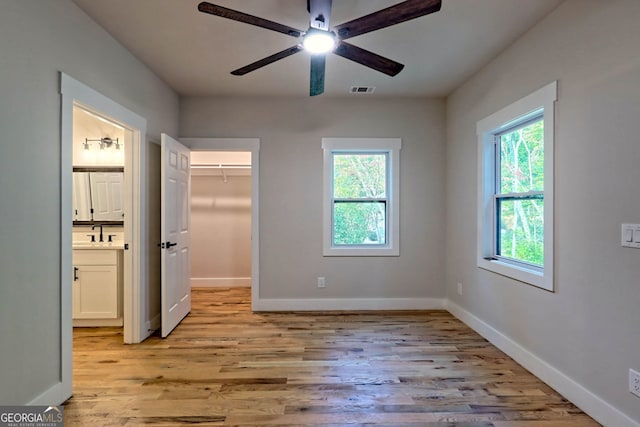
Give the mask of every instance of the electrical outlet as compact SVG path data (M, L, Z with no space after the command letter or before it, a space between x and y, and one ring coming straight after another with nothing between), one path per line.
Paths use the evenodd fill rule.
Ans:
M317 280L317 287L320 288L325 288L326 286L326 282L325 277L318 277Z
M629 390L630 392L638 397L640 397L640 372L638 372L632 369L629 369Z
M458 295L462 295L463 293L463 287L462 283L458 282L457 285L457 291Z

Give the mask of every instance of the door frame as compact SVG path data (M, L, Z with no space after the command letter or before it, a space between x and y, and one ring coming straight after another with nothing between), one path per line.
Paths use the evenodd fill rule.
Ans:
M148 276L144 261L147 257L146 230L141 221L146 217L146 204L140 201L146 196L142 178L145 174L146 148L146 119L61 71L60 76L61 108L61 172L61 208L60 227L61 257L60 261L61 299L61 392L53 395L63 399L55 398L48 401L63 401L71 395L72 385L72 263L72 220L73 114L73 107L78 106L114 122L125 128L125 191L127 195L125 202L125 237L130 249L125 252L125 280L123 300L124 332L124 343L138 343L148 336L143 318L147 291L145 286Z
M177 140L182 143L193 151L244 151L251 152L251 266L251 290L252 310L258 306L260 292L259 291L259 251L260 247L259 238L259 160L260 138L190 138L184 137Z

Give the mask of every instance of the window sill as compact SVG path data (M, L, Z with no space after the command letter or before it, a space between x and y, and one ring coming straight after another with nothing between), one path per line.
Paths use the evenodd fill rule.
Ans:
M333 247L323 250L323 256L328 257L346 257L350 256L359 257L384 257L399 256L399 251L397 248L383 247L378 248L352 247L347 248Z
M549 291L553 292L553 286L552 282L544 273L508 263L498 260L487 260L483 258L478 259L477 267L478 267L527 284Z

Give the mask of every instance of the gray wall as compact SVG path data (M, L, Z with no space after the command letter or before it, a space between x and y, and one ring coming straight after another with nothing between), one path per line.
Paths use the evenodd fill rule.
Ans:
M640 400L628 393L627 376L629 368L640 369L640 250L621 248L620 243L620 224L624 222L640 223L640 37L640 2L636 0L615 0L604 2L593 0L568 0L451 95L447 102L447 254L446 280L448 297L476 316L635 419L640 421ZM559 82L556 128L555 237L555 293L551 293L478 269L476 263L477 142L475 133L477 121L555 79ZM456 292L456 282L464 283L464 293L461 298Z
M260 291L262 298L444 298L444 229L444 104L443 100L387 99L271 98L188 98L181 99L180 135L186 137L256 137L261 139L260 156ZM400 257L322 257L322 137L402 137L400 185ZM315 284L318 276L327 277L327 287L319 290Z
M190 237L192 286L210 285L215 282L219 286L233 286L240 282L232 280L209 280L213 279L237 279L251 277L251 176L228 176L225 183L222 176L214 175L191 175L191 224Z
M0 404L27 403L59 381L60 369L60 230L60 114L59 71L65 72L148 119L148 138L158 139L161 131L177 134L178 100L176 94L73 4L66 0L29 1L19 0L3 0L0 6L0 130L0 241L5 245L0 258Z

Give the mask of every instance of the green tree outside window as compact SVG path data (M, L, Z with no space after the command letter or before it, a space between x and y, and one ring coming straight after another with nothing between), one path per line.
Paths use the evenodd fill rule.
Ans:
M496 185L496 208L498 215L498 235L496 251L497 255L506 257L540 266L544 264L544 119L539 119L522 127L499 134L499 175Z
M387 189L387 153L333 153L333 245L385 245L387 237L386 229Z

